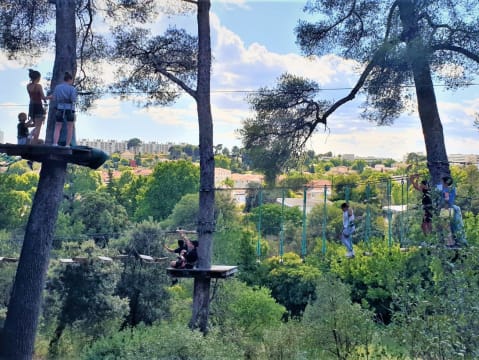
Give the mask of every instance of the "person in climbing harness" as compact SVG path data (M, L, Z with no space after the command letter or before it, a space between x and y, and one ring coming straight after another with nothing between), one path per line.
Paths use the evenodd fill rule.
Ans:
M67 127L67 132L65 146L70 146L73 135L75 116L75 104L77 100L77 91L73 84L73 77L70 73L66 72L64 76L64 82L56 86L54 90L53 97L56 103L56 111L55 113L56 121L54 133L53 146L58 146L60 134L64 121L66 121Z
M347 251L346 256L348 258L354 258L355 254L353 248L352 235L355 230L354 219L354 214L353 210L348 203L342 203L341 208L343 213L342 217L343 221L343 229L341 235L341 240L342 244L346 247Z
M424 235L429 235L432 231L433 204L432 200L431 193L427 180L423 180L419 183L419 175L415 174L410 176L410 181L414 188L422 193L422 207L424 212L423 214L423 218L421 226Z
M451 215L449 216L450 222L450 226L453 239L456 247L463 247L468 245L465 235L462 214L460 207L455 204L456 193L456 189L453 183L453 179L449 176L443 176L442 179L442 200L447 206L450 211Z
M175 249L169 248L165 243L164 247L168 252L173 253L180 254L182 250L187 250L187 246L186 246L184 241L183 239L179 239L178 241L178 245Z
M170 262L170 266L174 268L180 268L193 269L197 261L198 257L197 253L198 241L191 241L186 235L184 231L179 230L178 232L180 237L178 241L179 248L173 250L173 252L179 251L179 254L176 260Z
M182 269L186 267L186 255L187 251L184 249L182 249L178 255L176 260L174 260L170 262L170 266L173 268Z

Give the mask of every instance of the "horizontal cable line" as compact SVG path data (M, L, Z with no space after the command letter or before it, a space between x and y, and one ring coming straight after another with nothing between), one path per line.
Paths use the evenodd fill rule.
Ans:
M211 90L210 93L247 93L251 94L258 93L274 93L293 94L298 92L294 91L289 92L279 91L272 89L252 90L248 89L228 90L223 90ZM104 94L120 95L137 94L145 94L149 95L154 94L171 93L171 91L127 91L123 92L117 91L107 91L102 93ZM340 87L336 88L319 88L318 91L339 91L352 90L352 87ZM28 104L0 104L0 107L7 107L28 106ZM88 95L103 94L100 92L98 93L86 91L87 92L79 92L79 95ZM457 86L478 86L479 83L465 83L464 84L460 84ZM417 85L412 84L410 85L405 85L399 86L402 88L413 88ZM439 84L437 85L432 85L435 87L447 87L451 85ZM312 89L298 89L301 91L307 91Z

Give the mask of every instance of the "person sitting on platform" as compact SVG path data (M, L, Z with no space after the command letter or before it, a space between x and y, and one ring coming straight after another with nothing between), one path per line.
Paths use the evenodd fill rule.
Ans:
M187 250L187 245L186 247L185 242L183 239L179 239L178 242L178 247L174 249L170 248L165 244L164 247L168 252L173 253L180 254L182 250Z
M187 252L185 256L186 262L185 268L189 269L193 269L195 266L198 259L197 248L199 244L198 241L190 241L190 244L194 247L189 247Z
M186 257L187 251L184 249L182 249L179 254L176 260L171 261L170 263L170 267L179 269L183 269L186 268L187 262Z
M177 260L171 262L170 266L174 268L181 268L192 269L194 268L198 258L197 249L198 245L199 245L198 241L191 241L185 234L185 232L180 230L179 232L180 238L178 241L179 246L182 240L185 247L179 250L179 255ZM176 248L173 252L177 250Z

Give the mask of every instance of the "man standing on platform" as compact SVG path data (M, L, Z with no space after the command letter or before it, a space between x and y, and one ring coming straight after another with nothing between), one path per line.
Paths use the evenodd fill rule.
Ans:
M66 72L64 76L64 82L55 87L53 95L56 105L56 110L55 114L56 120L54 135L53 146L58 146L58 142L60 137L60 133L65 120L67 125L67 133L65 146L70 146L73 135L75 116L75 104L77 100L77 91L73 85L73 77L70 73Z

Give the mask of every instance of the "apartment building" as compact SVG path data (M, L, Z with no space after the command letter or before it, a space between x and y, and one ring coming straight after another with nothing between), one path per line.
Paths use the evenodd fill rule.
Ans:
M97 140L82 139L78 141L79 146L80 145L92 147L100 149L108 154L118 153L122 153L126 151L128 146L128 141L107 140L95 139ZM176 144L170 142L166 143L150 142L145 143L141 143L137 151L137 152L145 154L168 154L170 147Z
M464 165L471 164L478 165L479 163L479 155L473 154L449 154L448 157L448 161L454 164L466 164Z

